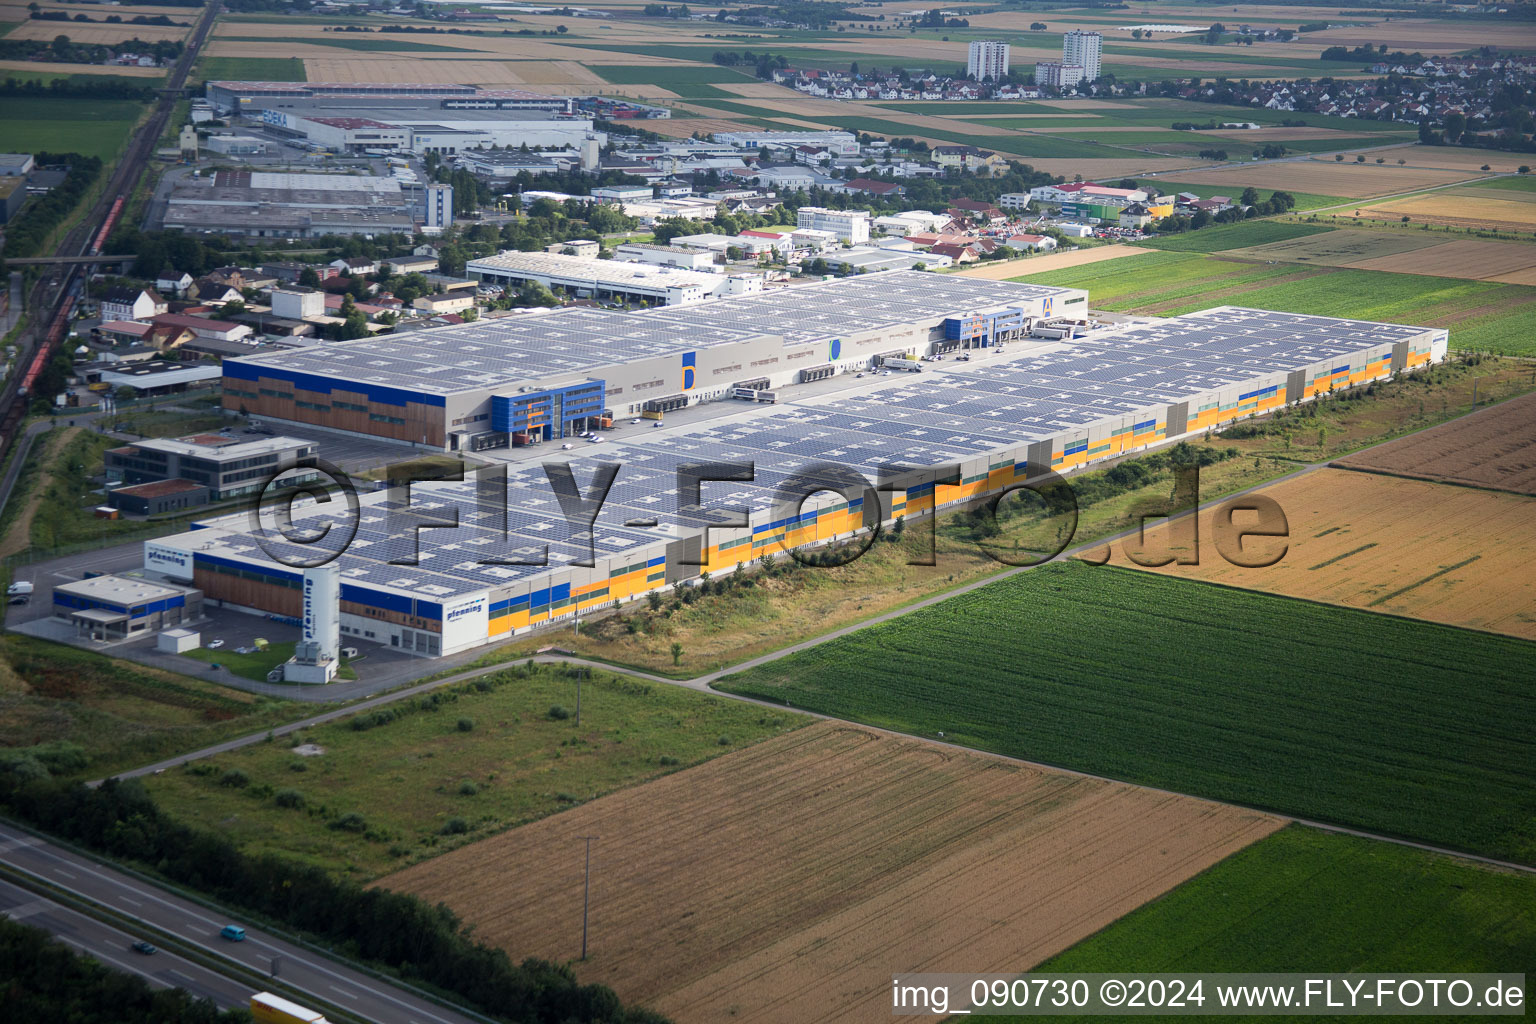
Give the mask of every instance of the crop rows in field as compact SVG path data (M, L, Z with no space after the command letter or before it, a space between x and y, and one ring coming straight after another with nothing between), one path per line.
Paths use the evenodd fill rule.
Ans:
M1272 816L1114 783L1038 770L839 723L819 723L677 774L636 786L391 875L381 883L449 906L485 940L520 956L571 957L582 901L581 836L593 835L591 940L596 956L575 968L582 982L597 981L680 1022L874 1021L889 1015L888 979L896 965L933 971L1019 970L1053 954L1280 826Z
M1525 861L1536 860L1536 791L1526 723L1536 707L1529 671L1536 647L1527 642L1110 568L1070 563L1042 567L723 680L723 689L853 719L1088 772Z
M1289 972L1304 963L1309 970L1333 972L1435 971L1448 962L1465 971L1521 971L1536 959L1536 879L1399 846L1293 826L1248 847L1167 895L1143 907L1034 970L1045 975L1100 972ZM1020 1024L1027 1018L993 1017L1001 1024ZM1053 1020L1106 1021L1100 1017Z

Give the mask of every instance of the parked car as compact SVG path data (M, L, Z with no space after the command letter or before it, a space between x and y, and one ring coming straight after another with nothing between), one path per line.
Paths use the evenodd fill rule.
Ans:
M225 645L225 641L222 639L215 639L207 644L208 649L219 649Z
M154 955L157 951L156 947L145 941L140 940L132 942L130 949L136 952L145 955Z
M565 450L569 450L573 448L573 444L569 443L564 443L561 447Z
M25 605L29 604L30 598L26 596L15 596L10 598L8 603L13 606L20 605Z

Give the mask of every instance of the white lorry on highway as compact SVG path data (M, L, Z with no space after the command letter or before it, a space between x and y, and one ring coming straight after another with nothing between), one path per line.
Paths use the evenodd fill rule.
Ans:
M252 995L250 1001L250 1012L257 1024L330 1024L322 1014L306 1008L274 994L263 992Z

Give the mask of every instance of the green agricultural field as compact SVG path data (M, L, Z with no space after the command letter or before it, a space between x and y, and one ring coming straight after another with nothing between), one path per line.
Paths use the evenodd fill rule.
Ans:
M306 80L304 64L300 58L265 58L205 57L197 63L196 76L202 81L241 80L258 81L301 82Z
M449 849L803 725L809 719L669 686L643 683L598 671L581 688L581 725L575 724L576 682L564 669L518 667L423 697L308 730L290 741L255 745L146 780L155 801L174 818L223 832L250 853L281 852L333 870L343 866L370 878ZM325 753L302 757L290 748L300 742L319 745Z
M253 695L196 679L13 633L0 639L0 749L0 762L30 754L46 765L62 754L67 759L56 764L61 775L88 777L126 769L278 725L325 709L324 705L303 704Z
M1536 645L1508 638L1120 569L1072 562L1047 565L739 674L717 684L729 691L911 733L1118 779L1513 859L1536 863L1536 766L1529 757L1529 719L1536 709L1529 673Z
M1216 225L1189 232L1150 239L1141 244L1160 250L1209 253L1260 245L1327 232L1333 229L1326 226L1258 219L1251 221L1228 225Z
M148 108L135 100L31 98L24 101L8 101L0 115L0 137L9 150L25 152L76 152L110 161L116 156L137 120Z
M601 66L593 69L606 80L615 84L657 84L672 88L675 83L701 83L710 84L723 82L749 84L758 81L753 74L711 64L698 66Z
M658 67L652 66L602 66L594 69L606 80L615 84L661 84L681 97L691 99L709 99L740 100L740 95L718 87L718 83L748 84L757 80L752 75L715 65L689 67L681 66Z
M1235 197L1241 194L1243 186L1199 184L1158 179L1148 179L1148 184L1154 184L1164 193L1190 192L1205 199L1215 195L1225 195ZM1303 212L1321 207L1341 205L1360 201L1341 197L1291 191L1292 196L1296 199L1296 212ZM1265 199L1273 189L1262 189L1260 193Z
M1064 952L1031 969L1038 973L1287 972L1524 972L1536 959L1536 878L1399 846L1292 825L1241 851ZM1084 1019L1103 1022L1120 1018L1098 1016ZM1003 1017L996 1020L1018 1022L1026 1018Z
M1536 339L1528 330L1530 302L1536 302L1536 287L1385 272L1286 264L1266 265L1191 252L1159 252L1141 256L1017 278L1024 282L1088 288L1094 307L1115 311L1150 311L1171 316L1221 305L1239 305L1292 312L1410 324L1434 324L1449 319L1451 348L1519 356L1536 354ZM1223 230L1212 226L1194 234Z
M1511 191L1536 192L1536 176L1524 175L1516 177L1503 177L1481 180L1469 183L1462 187L1468 188L1489 189Z

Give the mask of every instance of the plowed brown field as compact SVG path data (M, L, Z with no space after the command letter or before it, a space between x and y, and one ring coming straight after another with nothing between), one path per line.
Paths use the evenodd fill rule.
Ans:
M1274 817L1150 790L1048 771L841 724L821 723L489 839L387 877L381 884L446 903L475 928L475 935L521 956L573 959L580 951L584 835L593 835L590 960L576 969L581 981L610 983L624 999L649 1005L683 1024L738 1022L886 1021L892 971L1020 971L1061 950L1279 826Z
M1200 565L1170 565L1149 571L1536 639L1536 576L1526 570L1536 562L1536 498L1342 469L1325 469L1261 491L1281 505L1289 528L1288 549L1279 563L1262 569L1233 566L1214 548L1210 509L1200 516ZM1186 551L1188 544L1168 546L1166 525L1145 531L1147 552ZM1268 551L1281 542L1263 537L1246 540L1245 550ZM1239 528L1257 521L1250 515L1234 519ZM1131 564L1116 550L1113 564Z
M1428 431L1337 460L1340 466L1536 495L1536 393L1512 399Z

